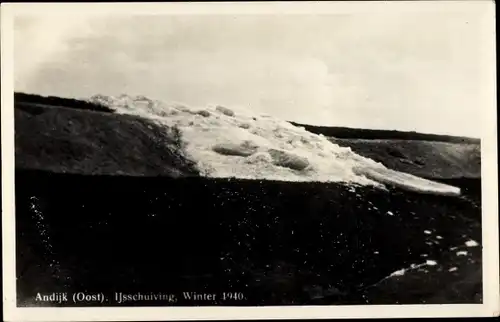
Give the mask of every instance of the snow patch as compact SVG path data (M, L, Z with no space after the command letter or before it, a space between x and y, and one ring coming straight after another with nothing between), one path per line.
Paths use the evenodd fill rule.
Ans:
M405 273L405 269L401 269L401 270L396 271L390 274L390 276L403 276Z
M413 270L417 270L426 265L426 263L421 263L423 264L411 264L410 267L401 269L396 271L385 277L377 283L373 285L376 285L385 280L392 277L403 276L404 276L406 272L409 272Z
M470 241L465 242L465 245L468 247L475 247L479 245L479 243L477 243L477 242L473 240L468 240Z
M455 255L460 256L465 256L469 253L466 251L459 251L455 253L457 254Z

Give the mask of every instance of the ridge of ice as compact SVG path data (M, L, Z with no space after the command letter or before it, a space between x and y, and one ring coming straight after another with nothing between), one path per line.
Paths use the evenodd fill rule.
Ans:
M329 141L325 136L308 132L302 127L295 126L288 122L268 115L257 115L246 109L222 106L192 107L174 103L170 104L142 96L132 96L123 94L116 97L99 94L91 97L89 101L107 106L119 114L131 114L146 118L160 125L179 128L185 148L185 155L196 163L201 173L209 177L229 177L264 180L336 182L343 182L382 187L386 184L391 184L415 191L455 195L460 194L460 189L389 169L380 163L357 154L347 147L342 147ZM233 153L220 153L225 149L234 149ZM285 162L277 162L276 157L285 158Z

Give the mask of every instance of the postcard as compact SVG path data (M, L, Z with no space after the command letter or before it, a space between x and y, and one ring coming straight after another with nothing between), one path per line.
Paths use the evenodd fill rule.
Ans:
M330 2L2 3L2 184L4 321L71 321L303 319L397 317L467 317L500 315L499 280L495 14L493 1L334 1Z

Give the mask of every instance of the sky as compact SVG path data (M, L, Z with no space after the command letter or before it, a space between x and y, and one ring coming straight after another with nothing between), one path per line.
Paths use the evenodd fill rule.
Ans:
M319 125L402 130L480 137L480 107L487 99L483 84L491 68L484 63L485 37L483 17L475 12L451 11L447 12L299 15L232 15L80 16L16 16L14 33L14 57L15 91L65 97L86 98L95 94L118 95L123 93L198 106L215 105L237 106L297 122Z

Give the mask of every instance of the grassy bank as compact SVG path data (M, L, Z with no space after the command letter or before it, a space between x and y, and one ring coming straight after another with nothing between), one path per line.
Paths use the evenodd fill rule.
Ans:
M175 177L198 174L193 163L184 157L179 132L174 128L161 127L143 118L126 115L120 115L104 112L82 110L70 108L18 103L15 109L15 159L17 168L44 170L63 173L122 175L140 176L145 175L151 176L160 175Z
M290 122L295 125L304 127L307 131L318 134L321 134L328 137L332 137L344 139L373 140L410 140L417 141L440 142L467 144L480 144L480 139L462 136L456 136L425 133L391 130L386 130L366 129L342 127L324 126L319 126L296 123L297 122Z
M332 142L341 146L349 147L356 153L382 163L388 168L431 179L440 179L481 178L481 153L479 144L465 143L457 143L411 140L380 140L374 139L366 140L329 138Z

